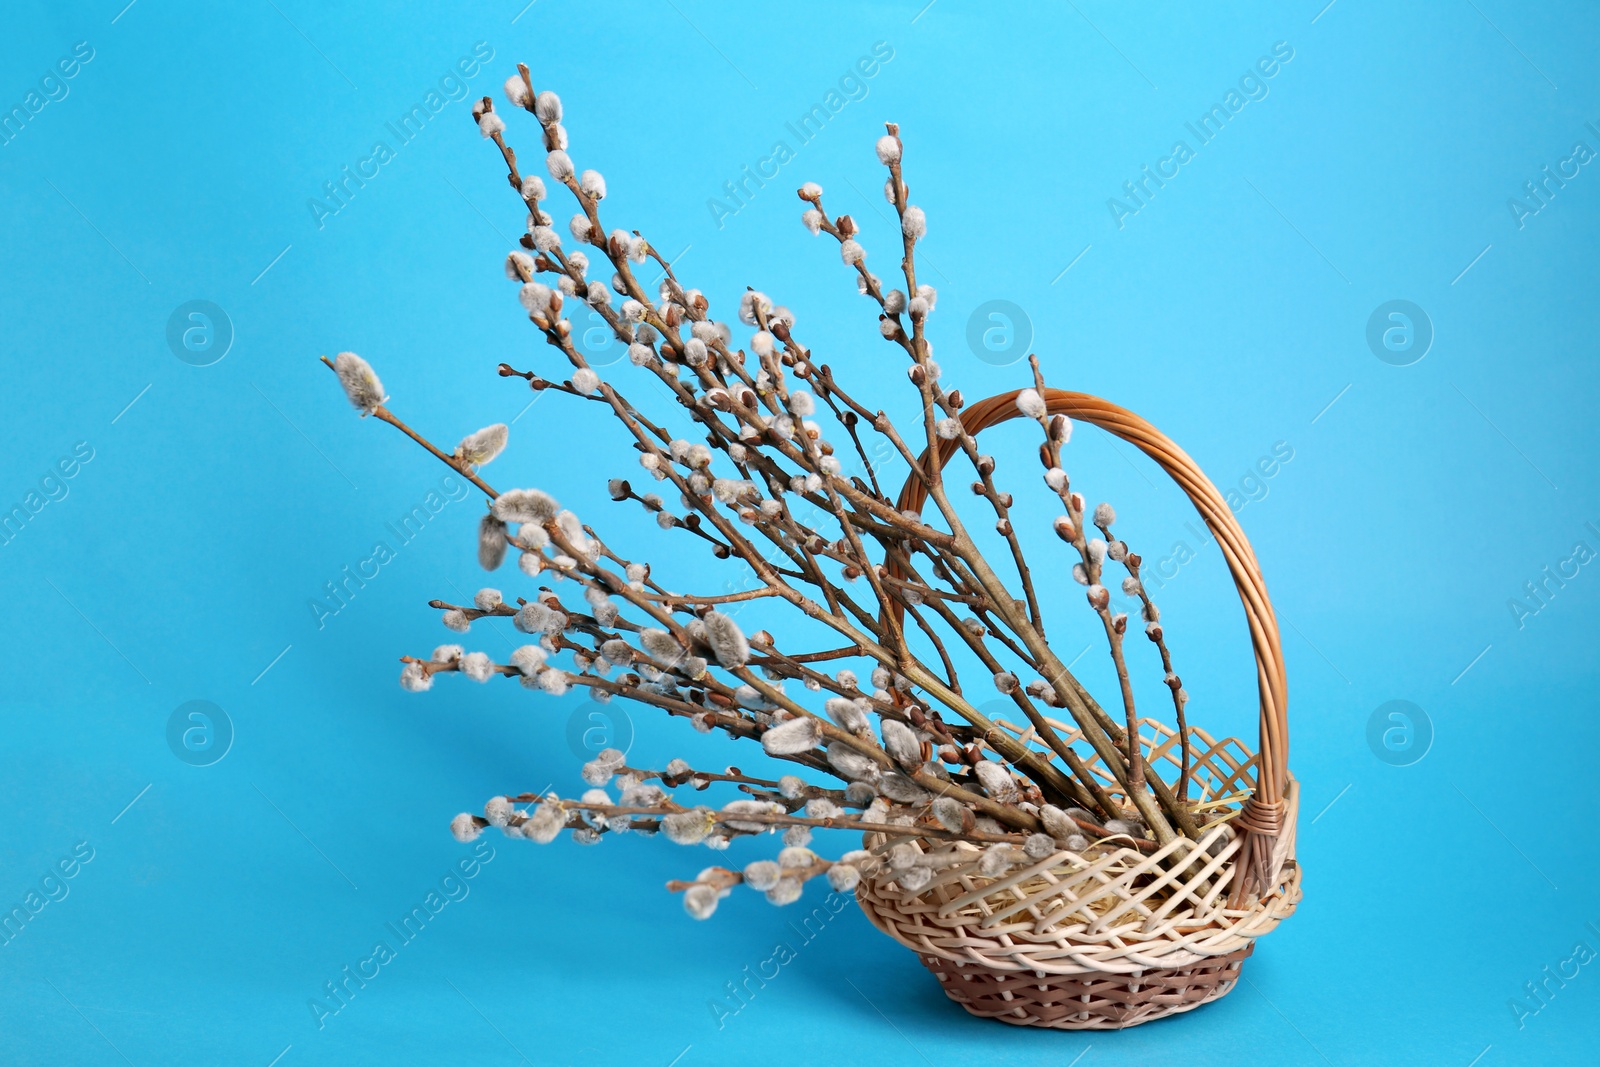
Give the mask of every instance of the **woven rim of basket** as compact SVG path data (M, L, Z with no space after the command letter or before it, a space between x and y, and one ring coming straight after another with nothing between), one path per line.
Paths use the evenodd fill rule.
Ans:
M1224 498L1191 457L1145 419L1106 400L1087 394L1045 387L1041 392L1049 415L1061 414L1091 423L1136 446L1159 465L1183 490L1220 546L1243 605L1256 661L1260 711L1258 749L1263 772L1237 823L1246 836L1239 859L1244 868L1236 889L1266 893L1278 880L1282 851L1278 846L1290 814L1285 795L1289 784L1287 701L1285 670L1277 621L1254 552ZM1017 389L973 403L962 412L963 427L971 435L1020 415L1016 405ZM920 511L928 493L925 485L913 473L902 488L896 509ZM960 446L955 439L941 439L937 444L942 467ZM926 450L918 461L926 463Z
M1239 832L1237 800L1227 804L1234 812L1209 824L1199 843L1181 837L1150 853L1112 839L1097 841L1081 854L1064 850L996 877L979 872L980 850L967 845L963 861L940 863L932 884L913 892L898 888L893 871L883 868L859 882L856 894L865 914L880 930L915 952L1003 971L1036 971L1049 974L1122 973L1186 967L1245 948L1292 913L1301 897L1299 865L1293 862L1299 789L1291 775L1286 792L1287 820L1268 868L1276 872L1273 886L1238 900L1231 891L1245 873L1240 862L1255 835ZM1213 802L1246 795L1253 789L1258 757L1236 738L1217 740L1192 725L1187 731L1194 754L1194 781ZM1157 719L1140 719L1140 739L1152 766L1177 765L1177 732ZM950 847L947 843L867 834L863 845L880 852L901 839L925 849ZM1048 720L1069 744L1081 741L1081 733L1065 723ZM1091 752L1085 762L1109 786L1111 775ZM1030 731L1000 721L996 724L1036 746ZM1196 857L1184 866L1169 862L1183 850Z

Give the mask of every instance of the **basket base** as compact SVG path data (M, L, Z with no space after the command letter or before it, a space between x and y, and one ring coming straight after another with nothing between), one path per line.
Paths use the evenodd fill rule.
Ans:
M947 996L973 1015L1015 1025L1060 1029L1122 1029L1191 1010L1225 995L1236 986L1243 960L1253 952L1254 943L1229 955L1210 958L1185 968L1152 969L1126 974L1091 972L1063 975L1029 971L1003 971L981 965L919 954L919 959L940 982Z

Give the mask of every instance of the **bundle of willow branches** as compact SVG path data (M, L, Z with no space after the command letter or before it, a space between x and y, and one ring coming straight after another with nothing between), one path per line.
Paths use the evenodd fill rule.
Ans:
M903 436L882 410L851 394L805 344L793 313L754 289L740 297L736 324L711 317L708 297L684 285L646 237L601 224L604 177L571 161L559 97L535 90L525 65L504 86L509 102L537 118L549 177L576 199L570 242L555 230L543 177L523 174L490 97L473 107L478 127L500 152L529 229L504 264L529 318L563 360L559 375L499 365L499 374L595 407L618 420L655 492L612 478L609 497L642 505L660 526L746 573L746 587L709 596L670 591L646 562L620 557L594 529L539 488L493 489L478 472L506 446L507 426L484 427L447 454L393 414L375 371L353 352L329 361L357 410L394 425L484 491L490 503L479 527L478 560L492 572L515 550L522 574L543 584L526 599L483 588L469 605L432 601L449 629L508 622L531 639L503 663L448 643L425 658L403 657L402 685L417 692L452 672L482 683L498 675L554 696L582 687L598 702L622 697L690 720L696 729L754 741L793 775L698 770L679 758L658 769L629 766L623 753L607 749L581 769L588 790L575 800L549 793L491 797L482 815L460 814L451 828L464 841L490 827L542 843L566 831L585 844L628 831L721 850L737 837L783 831L782 852L736 871L716 865L671 886L702 919L741 881L784 905L818 875L843 892L866 876L891 878L913 893L951 856L993 875L1062 850L1088 855L1104 847L1154 851L1178 839L1200 840L1211 804L1192 800L1184 692L1134 552L1114 534L1115 511L1075 493L1061 460L1073 426L1065 415L1048 415L1038 360L1015 405L1038 425L1043 485L1061 504L1052 528L1074 558L1071 570L1104 634L1120 685L1121 718L1106 712L1048 647L1038 591L1010 515L1013 501L962 420L963 396L944 382L925 330L938 294L917 278L915 247L927 228L923 210L909 202L896 125L875 145L900 227L898 277L887 283L871 271L853 219L826 214L819 185L800 187L805 228L834 241L861 294L876 305L881 342L900 352L922 409L921 425ZM1112 608L1111 582L1141 605L1141 626L1160 661L1184 751L1173 782L1154 772L1142 750L1124 646L1130 620ZM562 309L583 300L627 347L629 375L661 385L697 425L697 439L680 438L585 361ZM980 551L955 507L939 443L953 444L1010 555L1006 579ZM785 603L831 640L799 650L766 631L745 634L729 606L759 599ZM866 442L877 438L907 465L931 512L902 511L879 484ZM809 847L820 828L868 833L883 846L824 859ZM1018 735L979 710L997 691L1031 724ZM721 806L692 803L674 790L737 789ZM652 294L639 277L650 262L663 276ZM956 660L981 666L981 685L959 674ZM1057 730L1063 710L1078 726L1071 744Z

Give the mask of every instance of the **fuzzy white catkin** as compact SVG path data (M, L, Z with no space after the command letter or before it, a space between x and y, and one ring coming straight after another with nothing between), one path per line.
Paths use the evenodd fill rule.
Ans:
M890 315L897 315L905 311L907 304L906 294L898 289L890 289L884 296L884 308L886 313Z
M1045 402L1042 397L1035 389L1028 388L1020 391L1015 400L1016 407L1024 415L1030 418L1039 419L1044 417L1047 410Z
M940 797L932 802L931 811L935 818L944 828L953 832L962 832L970 827L972 817L969 809L952 797Z
M460 671L471 680L482 683L487 682L493 673L493 664L487 654L480 652L472 652L462 656L460 663Z
M557 181L564 182L572 177L574 173L574 166L571 159L565 151L557 150L547 154L547 168L551 176Z
M464 647L458 644L443 644L436 647L430 655L430 661L437 663L451 663L460 658L464 653Z
M902 219L902 227L903 233L914 241L923 238L926 233L926 220L924 211L918 206L909 206L905 209Z
M450 829L452 834L458 842L465 843L473 841L481 834L483 829L471 813L463 812L454 817L451 822Z
M880 162L886 165L901 160L901 145L899 139L893 135L885 134L877 140L875 148L877 156Z
M873 759L841 742L834 742L826 747L826 756L830 765L843 776L848 779L859 780L876 777L878 773L878 765Z
M506 540L506 525L492 514L485 514L479 523L478 536L478 559L481 567L488 572L498 568L503 561L508 548Z
M519 301L529 314L543 317L547 316L553 300L553 291L541 283L529 281L521 287L518 294Z
M546 844L553 840L564 826L566 820L564 812L555 804L547 802L539 805L532 814L521 826L522 836L537 843Z
M469 435L461 441L457 448L457 456L478 467L489 463L501 453L507 444L509 431L507 424L494 424L483 428Z
M974 769L979 781L992 798L1002 803L1014 803L1020 799L1020 791L1011 773L998 763L991 760L984 760L977 763Z
M520 190L522 196L527 200L539 200L546 198L546 189L543 179L535 175L523 177Z
M922 760L921 743L911 728L898 720L884 719L882 723L882 733L885 750L902 765L914 767L920 764Z
M753 290L748 290L741 296L738 315L740 322L747 326L756 326L759 320L759 316L769 315L772 307L770 299L763 293Z
M552 669L547 669L538 675L539 687L552 696L562 696L568 691L570 684L569 676L563 671Z
M557 94L548 90L539 93L535 101L535 114L543 125L561 121L563 114L562 102Z
M931 868L919 866L898 874L896 880L902 889L908 892L919 892L930 884L935 873Z
M513 623L517 629L525 633L554 635L563 631L568 623L568 616L537 601L529 601L521 607L513 619Z
M529 87L520 72L508 78L504 84L504 91L510 103L518 107L525 107L529 99Z
M492 506L495 516L506 522L542 524L554 518L559 510L559 503L548 494L538 489L513 489L502 493L496 498Z
M419 663L408 663L403 667L400 677L401 686L410 692L422 692L432 688L433 678Z
M1058 493L1065 489L1069 483L1067 473L1059 467L1052 467L1045 472L1045 480L1048 487Z
M743 871L746 886L759 891L766 891L776 885L782 876L782 869L779 864L770 860L756 860L746 865Z
M853 782L845 789L845 802L847 806L857 808L865 808L873 802L876 796L876 790L870 785L863 782Z
M487 139L504 132L505 128L504 120L497 114L492 112L486 112L479 119L480 134Z
M1112 506L1108 503L1103 502L1096 505L1093 515L1095 525L1104 528L1109 528L1115 523L1116 514Z
M452 609L444 612L441 616L441 621L447 628L457 632L467 632L470 627L470 619L460 609Z
M576 369L570 378L573 388L583 395L590 395L599 388L600 379L597 373L588 367L582 367Z
M810 849L803 846L789 846L780 851L777 861L780 867L787 869L803 869L811 866L817 861L817 856Z
M504 828L515 810L514 805L507 796L493 796L486 802L484 814L490 825L499 828Z
M722 666L730 669L743 666L749 661L750 650L747 638L734 620L728 615L718 612L710 612L704 618L707 641Z
M990 877L994 877L1003 873L1010 864L1010 858L1007 847L996 845L989 848L981 855L979 862L979 870L981 874Z
M840 728L855 734L866 729L868 725L868 716L863 707L854 700L842 697L831 697L825 701L825 710Z
M580 179L580 188L583 193L597 200L602 199L606 196L606 184L603 175L596 170L590 169L584 171Z
M802 884L797 878L783 878L773 887L767 891L766 895L768 902L778 906L783 906L792 903L800 897L802 892Z
M947 418L936 421L935 430L938 437L947 440L953 440L961 436L962 430L962 424L960 420L955 418Z
M720 896L712 885L694 885L685 891L683 901L685 911L696 920L707 920L715 912Z
M830 819L835 818L843 814L842 809L832 801L824 797L816 797L807 802L805 810L808 817L818 819Z
M591 541L576 514L567 509L557 513L556 521L561 531L576 552L592 559L597 547Z
M688 845L700 843L715 826L714 816L710 809L703 807L697 807L688 811L674 813L666 816L662 821L662 830L669 841L678 844Z
M370 414L388 399L380 381L370 365L354 352L341 352L334 358L334 369L352 405L364 414Z
M762 747L770 755L792 755L810 751L820 742L822 735L821 722L809 716L802 716L768 728L761 736Z
M928 799L928 793L916 785L912 779L898 772L890 771L882 774L879 783L879 787L884 796L898 803L920 805Z
M771 828L769 824L736 816L755 815L781 815L786 811L782 805L772 802L750 799L729 801L722 809L722 822L731 829L754 833L762 833Z
M610 782L615 774L615 766L597 758L584 763L579 771L584 782L592 786L602 786Z
M523 281L534 272L534 260L525 253L520 251L512 251L507 257L505 264L505 272L508 279L515 281Z
M824 219L822 212L814 208L810 208L803 212L801 218L803 224L808 231L814 235L820 233Z
M1143 591L1142 583L1131 575L1124 578L1121 584L1122 589L1125 595L1130 596L1137 596Z
M1046 831L1056 839L1064 841L1071 836L1081 832L1070 816L1057 806L1047 804L1040 807L1039 818Z
M535 226L529 231L536 251L548 253L560 248L560 236L549 224Z
M654 628L647 628L639 632L639 637L641 644L646 652L661 663L670 666L683 656L683 651L673 636L667 631Z
M850 864L836 863L827 871L827 877L831 888L840 893L846 893L854 891L860 880L860 872L858 868Z
M840 250L841 257L844 263L853 265L862 263L866 257L865 248L852 238L841 243Z
M1036 860L1044 859L1052 854L1055 850L1055 841L1049 834L1037 833L1028 836L1024 841L1023 850L1029 858Z

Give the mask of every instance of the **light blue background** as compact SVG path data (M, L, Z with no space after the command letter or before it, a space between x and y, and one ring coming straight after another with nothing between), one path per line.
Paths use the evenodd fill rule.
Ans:
M779 1056L847 1063L1080 1063L1483 1064L1594 1062L1600 1032L1600 963L1584 967L1520 1025L1510 1003L1583 942L1600 951L1594 754L1600 578L1591 562L1520 625L1507 602L1582 541L1600 550L1595 408L1600 164L1589 164L1519 229L1506 201L1581 141L1600 150L1600 21L1591 5L1480 0L1199 5L830 3L735 8L688 0L620 5L511 0L442 13L437 4L95 2L9 5L0 42L0 106L12 107L80 40L95 56L0 153L6 251L0 309L6 388L0 504L16 504L79 441L95 455L0 553L7 672L0 750L0 900L9 910L81 841L95 856L0 955L0 1062L29 1064L732 1063ZM726 317L746 284L795 307L805 340L865 394L913 415L903 378L831 246L804 233L791 189L813 179L861 222L878 270L893 266L872 143L886 119L902 123L912 195L930 217L923 272L941 291L931 330L948 378L974 399L1025 380L967 351L967 316L989 299L1023 306L1051 381L1134 407L1184 445L1226 489L1282 440L1295 454L1242 511L1284 622L1307 900L1246 966L1247 985L1193 1015L1119 1034L1031 1033L969 1018L851 906L721 1030L708 1005L821 900L778 911L743 893L699 926L659 886L711 861L658 841L538 847L500 838L470 888L320 1031L306 1004L465 856L445 823L495 792L577 785L566 729L582 704L446 679L425 697L399 690L396 658L449 639L425 601L467 598L484 580L471 554L477 502L451 503L322 629L307 604L446 473L387 427L356 419L316 356L352 348L375 362L400 414L447 446L484 423L520 416L491 482L540 485L692 588L726 573L605 498L604 477L633 468L620 438L556 396L535 404L495 363L551 368L500 271L523 217L462 102L452 103L320 229L306 205L481 40L495 54L470 90L495 95L518 59L566 100L575 159L608 175L607 223L642 229ZM1206 547L1160 595L1196 723L1248 732L1255 707L1247 638L1217 551ZM1073 444L1074 477L1120 506L1127 538L1154 560L1188 540L1184 500L1132 451L1084 429ZM706 205L880 40L895 56L765 190L719 228ZM1121 230L1106 205L1280 40L1295 53L1253 101ZM1425 308L1436 335L1425 359L1403 368L1378 360L1364 339L1369 314L1392 298ZM168 750L168 715L195 698L222 706L237 734L224 760L196 769ZM237 334L224 360L196 368L167 348L168 315L194 298L224 307ZM1368 717L1396 698L1422 707L1435 735L1423 760L1391 767L1367 746ZM760 761L640 713L637 760ZM995 446L1037 532L1047 519L1024 436L997 431ZM1060 645L1089 644L1088 616L1073 611L1052 631ZM529 123L511 124L529 171L541 169ZM1098 651L1079 667L1100 692L1111 679ZM504 656L500 635L480 626L467 643Z

